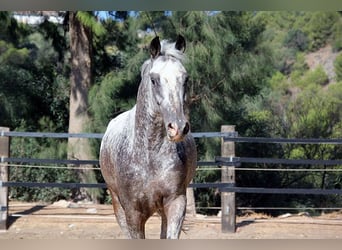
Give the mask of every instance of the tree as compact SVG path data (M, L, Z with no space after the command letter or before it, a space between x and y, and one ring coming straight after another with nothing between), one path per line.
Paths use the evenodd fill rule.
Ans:
M334 26L334 24L341 18L337 12L309 12L310 14L308 22L303 26L304 32L308 33L309 43L309 50L313 51L317 50L322 47L325 46L331 36Z
M90 120L89 112L88 93L93 81L93 63L92 59L93 49L92 45L93 41L93 33L100 34L103 30L96 20L92 13L86 12L69 12L68 16L69 20L70 45L71 59L70 88L70 95L69 126L68 133L81 133L87 131ZM88 139L84 138L69 138L68 143L68 159L86 160L90 160L93 154L92 153L91 146ZM85 169L83 170L79 170L79 176L82 182L95 182L96 180L94 171ZM98 199L98 195L95 190L87 191L81 188L81 198L89 198L95 201ZM88 168L92 166L87 165L82 167Z
M259 46L258 42L264 28L263 24L256 21L252 13L246 12L222 12L216 13L191 11L189 12L172 12L168 19L157 26L161 28L160 36L168 39L174 37L179 33L185 37L187 42L186 52L187 60L185 65L189 75L189 92L191 104L191 125L193 131L219 131L221 124L234 124L243 119L244 112L241 103L245 96L253 97L258 95L263 87L267 85L267 78L272 71L272 57L266 46ZM199 155L202 159L208 160L220 154L220 142L216 139L197 140ZM215 194L216 190L196 190L197 200L203 202L202 205L218 205L219 199ZM221 179L218 171L201 171L195 176L195 181L204 181L213 182ZM239 128L239 133L243 134L247 126Z
M341 127L342 109L341 102L342 86L340 82L323 86L320 82L322 79L321 74L317 74L312 71L307 70L299 80L304 82L299 86L294 86L296 83L289 79L278 73L271 79L272 87L261 100L261 104L258 109L270 113L269 117L265 120L265 125L271 126L265 130L271 131L276 137L289 138L337 138L341 137ZM268 178L268 183L261 186L272 185L272 187L295 188L334 188L339 187L340 178L338 173L330 172L312 172L284 172L272 174L272 178ZM341 159L341 147L337 145L321 144L282 144L275 153L275 157L289 159ZM337 197L307 197L303 198L296 195L286 196L286 205L292 207L309 205L314 206L333 206L342 201ZM251 175L246 176L244 181L249 180L254 186L266 179ZM326 169L326 166L319 166L318 168ZM297 168L309 168L304 165ZM262 197L262 203L268 198ZM273 199L270 195L268 199ZM288 167L284 164L283 168Z
M65 93L69 89L65 83L63 70L60 70L60 62L52 40L39 26L32 26L25 24L18 24L9 13L0 12L0 83L0 117L1 125L9 126L11 130L22 131L35 131L58 132L65 131L67 124L65 119L67 112L66 104L68 97ZM49 138L23 138L13 137L11 141L11 156L19 158L66 158L67 153L65 140L61 141ZM43 182L76 182L75 176L70 170L54 168L45 169L41 168L28 168L24 166L15 168L10 171L10 179L14 181ZM51 201L61 198L70 199L70 190L57 188L47 189L37 189L21 187L14 187L10 190L12 198L27 201L34 201L38 200ZM61 30L59 28L54 35L63 38ZM65 53L65 50L60 52Z
M300 51L305 51L307 48L308 40L305 34L301 30L295 29L291 29L287 35L284 40L284 43L286 47L297 49Z

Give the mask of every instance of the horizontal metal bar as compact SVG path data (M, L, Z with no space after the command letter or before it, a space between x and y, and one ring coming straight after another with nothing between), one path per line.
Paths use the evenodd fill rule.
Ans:
M240 157L226 157L216 156L215 158L215 162L216 162L218 166L240 166L241 164L241 162Z
M259 143L280 143L301 144L342 144L342 138L331 138L333 139L327 138L298 138L273 138L253 137L235 137L237 138L231 137L225 137L224 140L227 141L238 142Z
M56 187L59 188L78 188L82 187L89 188L106 188L106 184L104 183L49 183L27 182L14 182L8 181L10 182L3 182L3 186L6 187L28 187L33 188L31 187L48 188ZM197 188L217 188L232 187L233 185L234 184L226 183L192 183L188 186L190 187Z
M237 132L193 132L190 134L192 134L194 138L211 138L215 137L222 138L231 138L239 136Z
M99 165L99 161L97 160L77 160L49 159L40 159L20 158L3 158L3 162L13 163L17 163L40 164L66 164L81 165L85 164L94 165ZM198 163L197 161L197 166L201 167L202 166L213 166L217 167L218 163L214 161L199 161Z
M75 160L55 159L41 159L21 158L4 158L4 162L15 163L20 163L39 164L37 163L46 164L65 164L84 165L99 165L99 161L97 160Z
M304 159L300 160L294 159L288 159L266 158L238 157L215 157L215 161L201 161L197 162L197 166L239 166L243 163L273 164L296 165L342 165L342 160L308 160ZM85 165L99 165L99 160L78 160L56 159L42 159L20 158L10 158L2 157L1 160L2 163L6 162L11 163L18 163L41 164L62 164Z
M218 166L217 162L213 161L198 161L197 164L197 166L201 167L202 166L212 166L216 167Z
M18 137L25 137L46 138L89 138L102 139L102 138L104 134L102 133L63 133L41 132L29 132L9 131L1 131L1 135L3 136ZM195 132L191 134L194 136L192 137L199 138L203 138L222 137L229 138L237 136L237 132Z
M196 138L214 138L212 137L224 138L225 141L241 142L260 143L280 143L303 144L342 144L342 138L275 138L253 137L238 137L238 133L236 132L193 132L192 135ZM89 138L100 139L103 137L103 133L62 133L40 132L30 132L8 131L0 131L0 136L23 137L53 138Z
M188 187L195 188L216 188L221 189L226 188L230 188L235 186L234 183L190 183Z
M12 131L6 132L6 131L2 133L3 136L18 137L25 137L44 138L90 138L101 139L104 135L100 133L62 133L42 132L24 132Z
M286 159L266 158L256 158L244 157L240 157L241 164L242 163L252 163L271 164L279 164L298 165L342 165L342 160L320 160L300 159Z
M29 182L5 182L2 184L6 187L19 187L38 188L71 188L69 189L78 188L106 188L106 184L104 183L47 183Z
M191 183L188 187L197 188L218 188L222 192L248 193L276 194L303 194L326 195L331 195L335 194L342 195L342 189L314 189L282 188L266 188L244 187L235 187L233 183ZM27 187L31 188L35 187L42 188L82 188L80 187L89 188L106 188L106 183L48 183L26 182L4 182L1 184L5 187Z
M304 194L323 195L331 195L335 194L342 195L342 189L311 189L281 188L260 188L240 187L224 187L219 190L222 192L226 192L247 193L252 193L273 194Z
M270 164L274 164L295 165L342 165L342 160L325 160L297 159L286 159L268 158L264 158L242 157L226 157L216 156L215 158L215 162L217 166L240 166L242 162L243 163L249 163Z
M329 207L331 208L323 207L317 207L319 208L313 207L237 207L238 210L342 210L342 207Z
M293 167L285 168L262 168L256 167L252 168L242 167L238 167L234 169L236 170L245 171L259 171L278 172L342 172L342 169L340 168L291 168ZM217 170L221 170L221 168L216 168ZM204 169L206 168L201 168L201 170Z

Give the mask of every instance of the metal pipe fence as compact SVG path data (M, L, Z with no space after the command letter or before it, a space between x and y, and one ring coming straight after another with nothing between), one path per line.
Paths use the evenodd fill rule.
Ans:
M259 158L249 157L235 157L235 152L233 156L228 157L223 155L217 157L212 161L199 161L197 170L205 169L211 169L220 170L227 168L234 173L236 170L243 171L327 171L331 171L342 172L341 168L331 167L333 166L342 166L342 160L326 160L292 159ZM188 187L197 188L217 188L222 194L243 193L278 194L333 195L342 195L342 189L275 188L236 187L235 180L231 183L191 183ZM221 138L222 146L228 143L233 144L237 142L252 143L277 143L300 144L325 144L342 145L342 139L327 139L321 138L297 139L279 138L239 137L237 132L208 132L192 133L195 138ZM71 169L80 169L79 165L90 165L99 166L98 160L81 160L59 159L12 158L9 154L3 154L4 151L9 150L9 145L0 144L0 170L6 169L6 174L9 166L23 167L62 168L57 165L73 165L78 166ZM106 183L49 183L27 182L17 182L9 181L7 177L0 176L0 193L8 192L8 187L51 188L106 188ZM75 138L82 138L101 139L104 134L96 133L81 133L77 134L59 133L25 132L9 131L0 127L0 138L20 137L39 138L54 138L58 139ZM286 165L286 168L277 168L243 167L245 163L263 164ZM305 165L318 165L331 166L329 169L294 168L292 166ZM8 202L5 202L0 199L0 213L7 213ZM58 166L41 166L41 164L49 165L53 164ZM230 204L229 207L235 207L235 200L234 204ZM235 232L235 226L229 230ZM222 211L227 208L221 206ZM253 209L251 208L239 208L242 209ZM0 227L2 222L0 216ZM228 222L233 219L229 217ZM93 169L99 169L99 167L95 167ZM274 209L272 208L263 208L266 209ZM32 164L40 164L38 166ZM64 167L70 169L70 167Z

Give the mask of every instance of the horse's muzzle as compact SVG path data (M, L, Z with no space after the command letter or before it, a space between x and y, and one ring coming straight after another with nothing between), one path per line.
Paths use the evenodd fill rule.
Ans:
M180 123L182 124L181 126L176 123L169 123L167 127L167 136L169 140L175 142L179 142L183 140L185 135L190 131L190 126L189 122L184 122L186 123Z

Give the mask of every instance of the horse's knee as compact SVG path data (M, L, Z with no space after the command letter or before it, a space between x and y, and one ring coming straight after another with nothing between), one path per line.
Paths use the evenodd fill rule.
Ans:
M169 216L173 214L180 214L185 213L186 203L186 195L181 195L169 201L165 204L166 209L166 213L168 217Z

